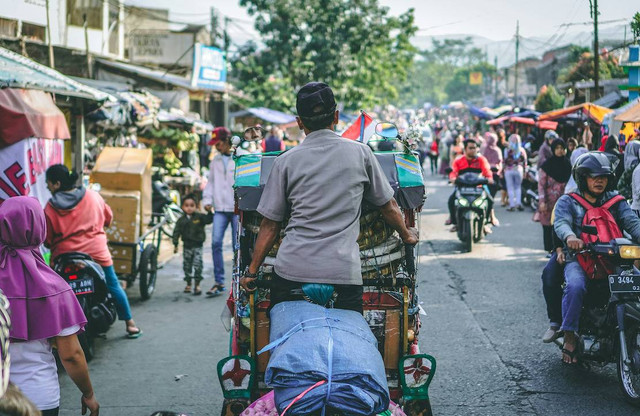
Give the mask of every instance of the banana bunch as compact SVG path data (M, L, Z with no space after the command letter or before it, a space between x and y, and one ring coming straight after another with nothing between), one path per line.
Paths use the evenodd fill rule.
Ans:
M165 168L171 176L179 176L180 172L179 170L182 166L182 162L180 160L171 149L166 149L163 159L164 160Z

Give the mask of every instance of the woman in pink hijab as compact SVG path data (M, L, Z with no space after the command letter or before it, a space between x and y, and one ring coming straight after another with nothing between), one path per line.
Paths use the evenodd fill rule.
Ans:
M94 395L87 364L76 334L82 331L87 321L81 308L69 285L46 264L39 251L46 234L46 222L43 210L38 200L30 197L16 197L6 200L0 207L0 287L9 300L12 317L12 326L10 332L10 379L42 412L42 416L57 416L59 410L60 392L56 364L51 348L57 348L60 359L67 373L82 392L81 402L83 414L89 409L91 416L99 416L99 405Z

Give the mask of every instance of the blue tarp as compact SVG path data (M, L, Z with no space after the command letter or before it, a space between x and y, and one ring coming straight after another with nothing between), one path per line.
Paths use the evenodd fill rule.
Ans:
M478 117L482 119L489 120L494 118L496 114L492 114L482 110L479 108L467 103L468 109L471 114Z
M295 121L295 116L275 110L270 109L262 107L257 108L250 108L229 114L229 118L248 116L253 116L269 123L280 125L283 124L287 124Z
M353 311L326 308L303 301L278 303L270 312L271 323L270 338L273 342L264 349L272 348L271 356L265 375L266 384L274 389L276 405L281 413L295 397L318 382L331 378L330 387L328 382L312 389L289 409L288 415L306 415L322 409L325 405L333 409L352 415L370 415L380 413L389 408L389 397L384 364L377 347L377 341L362 315Z

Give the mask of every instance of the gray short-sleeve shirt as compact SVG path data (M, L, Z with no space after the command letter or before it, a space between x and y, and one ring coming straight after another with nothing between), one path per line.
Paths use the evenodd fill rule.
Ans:
M359 233L359 221L363 199L375 206L382 206L392 199L394 192L374 155L369 147L361 143L341 138L329 129L311 132L301 144L276 158L265 187L257 211L265 217L279 222L291 215L276 259L275 270L279 275L288 280L307 283L347 284L356 285L362 284L360 255L357 240Z

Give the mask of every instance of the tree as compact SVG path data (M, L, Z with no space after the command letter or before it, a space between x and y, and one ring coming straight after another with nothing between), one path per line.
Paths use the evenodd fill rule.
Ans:
M445 85L445 91L450 101L467 100L481 96L483 91L483 85L470 85L470 72L481 72L483 75L483 80L490 78L495 72L495 67L485 62L482 62L470 67L456 69L452 79Z
M585 80L590 80L594 78L595 72L594 60L591 52L583 52L580 56L579 60L571 67L561 73L559 77L559 82L575 82ZM625 76L623 68L619 66L617 59L612 55L606 52L601 54L599 70L600 79L604 79L621 78Z
M273 90L276 94L274 98L280 101L283 91L293 99L296 90L306 83L313 80L324 81L331 85L338 99L348 109L365 108L398 97L398 86L405 80L412 65L415 51L409 40L417 29L414 23L413 8L398 17L388 16L388 9L379 5L377 0L241 0L241 5L246 7L250 15L255 16L257 31L262 34L265 49L244 50L232 64L232 76L238 80L238 87L251 94L257 94L254 101L269 102L272 108L291 109L291 101L279 103L267 95ZM275 84L263 85L267 80L273 80Z
M469 68L476 67L482 72L486 79L495 72L495 68L483 62L485 57L483 52L478 48L474 47L470 36L463 39L432 39L432 48L421 52L410 71L407 81L401 89L400 105L420 106L426 102L430 102L434 104L441 104L451 100L469 99L482 93L482 86L469 87Z
M640 12L637 12L634 16L630 24L634 38L634 39L636 43L640 43Z
M558 93L555 87L551 85L547 86L546 85L541 88L539 93L535 101L535 110L541 112L545 112L560 108L564 105L564 97Z

